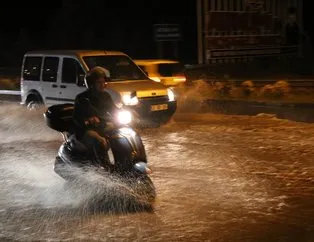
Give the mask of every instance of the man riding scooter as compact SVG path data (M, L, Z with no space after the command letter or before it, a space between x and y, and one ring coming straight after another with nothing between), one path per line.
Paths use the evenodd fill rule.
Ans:
M73 116L75 127L75 132L76 138L84 144L89 150L93 150L95 155L98 160L107 161L107 152L109 148L109 145L105 137L104 130L96 128L101 124L101 118L106 112L112 113L117 107L109 93L105 91L110 80L110 74L108 70L99 66L96 66L87 73L85 77L85 83L87 90L77 95L74 104L74 109ZM109 166L111 164L103 164Z

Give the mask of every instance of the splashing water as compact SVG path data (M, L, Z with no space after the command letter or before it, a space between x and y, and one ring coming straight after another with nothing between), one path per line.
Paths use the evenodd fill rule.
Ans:
M0 110L0 128L1 138L0 143L6 143L16 141L31 141L38 140L47 141L56 140L60 140L61 136L58 132L54 131L47 126L46 126L43 114L44 109L29 111L23 106L15 104L1 104L2 108Z
M184 87L177 89L178 98L177 100L178 106L177 113L191 113L200 112L204 107L204 101L211 97L213 95L212 90L208 84L208 83L202 80L199 80L195 81L193 86L190 86Z
M0 203L2 210L17 208L69 208L76 208L80 211L85 211L89 208L101 203L103 210L123 212L130 208L131 202L134 206L138 201L133 191L129 188L120 180L115 177L108 174L101 174L92 169L88 172L83 174L77 173L78 177L84 177L85 184L78 180L72 184L68 184L53 171L54 160L63 137L57 132L49 128L46 124L43 115L44 109L30 111L21 106L14 104L5 104L5 107L0 109L0 132L1 136L0 145L0 168L1 176Z

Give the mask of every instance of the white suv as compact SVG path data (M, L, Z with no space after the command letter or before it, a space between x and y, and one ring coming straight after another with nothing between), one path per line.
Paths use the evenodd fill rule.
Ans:
M173 91L162 84L149 79L145 73L138 67L130 57L121 52L117 52L98 50L93 50L89 51L83 50L61 50L59 51L32 51L28 52L24 55L21 73L21 103L31 108L40 105L50 106L51 105L65 103L73 103L77 94L82 92L87 89L84 85L84 76L87 71L95 66L102 66L109 70L111 75L111 81L108 85L108 87L120 93L123 99L124 103L136 111L139 117L148 118L163 123L168 121L176 111L177 105Z

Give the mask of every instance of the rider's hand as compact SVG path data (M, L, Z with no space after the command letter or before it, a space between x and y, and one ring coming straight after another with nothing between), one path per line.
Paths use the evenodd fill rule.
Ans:
M99 124L100 123L100 119L96 116L92 116L94 117L91 117L85 121L86 126L87 125L92 124Z

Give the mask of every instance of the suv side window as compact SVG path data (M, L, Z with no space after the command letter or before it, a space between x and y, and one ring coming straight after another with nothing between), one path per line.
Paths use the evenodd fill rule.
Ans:
M23 70L23 78L24 80L39 81L40 79L40 74L42 59L42 57L30 57L30 56L25 58Z
M62 80L61 78L62 83L67 83L78 84L78 86L84 86L84 72L82 68L76 60L72 58L63 58L62 71Z
M56 82L57 80L58 68L59 62L59 58L57 57L45 57L44 62L42 77L42 81L49 82Z

